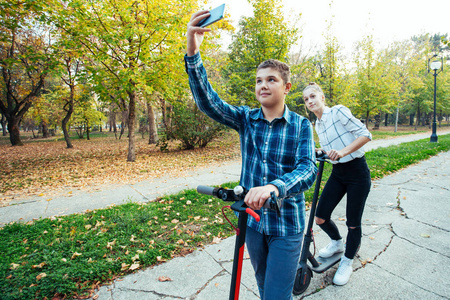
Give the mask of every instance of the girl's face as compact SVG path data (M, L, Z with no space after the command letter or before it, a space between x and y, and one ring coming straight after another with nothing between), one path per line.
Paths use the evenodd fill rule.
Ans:
M315 113L321 111L325 108L325 97L323 93L319 92L312 88L307 88L303 93L303 99L307 108L312 112Z

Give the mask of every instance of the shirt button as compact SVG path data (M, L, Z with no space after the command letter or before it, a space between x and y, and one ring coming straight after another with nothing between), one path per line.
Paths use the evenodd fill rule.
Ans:
M263 160L263 163L266 163L266 160Z
M266 179L266 177L263 177L264 182Z
M266 146L268 143L269 142L265 142Z
M272 125L268 127L270 128L268 129L272 129Z

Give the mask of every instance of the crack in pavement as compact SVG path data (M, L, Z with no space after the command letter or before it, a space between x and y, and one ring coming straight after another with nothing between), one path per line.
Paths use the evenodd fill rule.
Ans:
M393 276L410 284L422 290L435 295L444 299L450 299L446 296L438 294L434 291L433 290L429 290L421 286L402 277L395 273L393 273L386 269L376 264L372 264L375 266Z

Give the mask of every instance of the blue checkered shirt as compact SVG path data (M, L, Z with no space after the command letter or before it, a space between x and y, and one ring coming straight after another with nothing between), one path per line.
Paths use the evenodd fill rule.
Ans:
M251 109L246 106L232 106L221 100L208 81L206 72L199 53L193 56L185 56L186 70L189 76L189 81L192 93L199 109L213 119L239 132L242 158L242 166L240 184L247 189L254 187L272 184L278 188L279 196L284 198L280 218L275 211L264 208L256 212L261 216L261 221L257 222L249 215L248 226L259 232L269 235L282 236L294 235L303 231L305 220L305 208L303 192L311 187L315 179L317 168L315 162L315 156L312 126L309 120L289 110L287 106L282 117L269 122L264 117L261 109Z

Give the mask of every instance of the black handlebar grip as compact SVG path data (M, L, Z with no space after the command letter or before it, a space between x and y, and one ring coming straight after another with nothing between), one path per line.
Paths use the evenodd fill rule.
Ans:
M214 192L215 188L213 187L201 185L200 184L197 188L197 192L203 194L214 196Z

